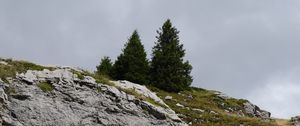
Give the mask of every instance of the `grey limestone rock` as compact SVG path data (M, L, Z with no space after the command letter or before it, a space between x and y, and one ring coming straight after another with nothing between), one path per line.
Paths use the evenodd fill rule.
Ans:
M262 110L257 106L249 102L245 102L247 103L244 103L244 109L246 113L252 116L268 120L270 119L271 113L267 111L263 110Z
M21 126L93 126L145 126L186 126L187 124L180 120L176 113L168 107L166 108L160 107L139 99L136 99L135 96L128 94L115 87L96 83L94 78L87 76L85 76L83 80L78 79L69 69L60 68L53 71L47 70L39 71L29 70L25 73L18 74L16 79L13 80L9 87L2 86L4 82L0 82L0 101L1 106L0 119L0 125ZM137 89L140 93L144 93L144 95L154 99L156 101L165 105L163 101L152 92L145 87L134 84L130 86ZM44 92L36 85L42 82L46 82L52 86L53 90L48 92ZM13 93L6 91L6 88L13 89Z
M167 96L163 99L168 100L172 100L173 97L171 96Z

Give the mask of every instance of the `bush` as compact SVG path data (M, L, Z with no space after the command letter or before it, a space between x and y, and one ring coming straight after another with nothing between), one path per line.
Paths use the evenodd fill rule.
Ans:
M96 73L100 75L110 76L112 71L112 63L110 58L106 56L105 57L101 59L100 65L96 67L97 69Z
M44 92L51 92L53 90L53 86L47 82L40 82L40 83L36 85Z

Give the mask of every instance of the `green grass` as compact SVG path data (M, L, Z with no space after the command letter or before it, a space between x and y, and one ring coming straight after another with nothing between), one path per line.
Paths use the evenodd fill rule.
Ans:
M84 75L80 74L78 74L78 78L81 80L85 79L84 78Z
M107 84L105 85L115 86L115 85L114 83L110 81L109 77L103 75L95 74L97 73L92 73L88 71L85 70L81 72L80 71L72 70L71 71L72 73L77 75L79 79L83 80L84 78L84 76L89 76L93 77L96 81L96 83Z
M18 73L23 73L27 71L28 70L39 70L48 69L50 70L54 68L39 66L41 65L36 65L36 64L25 61L20 61L8 59L0 59L0 61L4 61L4 62L8 63L8 65L0 64L0 77L3 81L7 82L6 78L9 77L15 78L17 72Z
M268 122L260 119L247 116L243 117L239 116L237 112L243 108L242 105L247 100L239 99L233 99L233 98L225 100L216 95L213 91L211 91L199 88L191 88L190 90L184 91L177 93L171 93L163 91L153 87L148 87L153 91L157 92L157 94L162 100L166 96L171 96L174 98L171 100L165 100L165 103L169 106L178 114L185 115L181 117L186 123L192 122L192 126L222 126L226 125L231 126L239 126L240 124L252 126L276 126L275 122ZM230 108L235 110L229 113L225 112L225 110ZM184 108L176 106L177 102L185 106ZM197 111L193 111L192 109L201 109L205 111L203 112ZM187 98L190 94L193 98ZM216 113L215 115L212 111Z
M80 72L72 69L71 71L74 75L75 73L79 79L82 80L84 79L85 78L83 77L87 75L83 72Z
M97 84L98 83L105 84L111 86L115 86L115 84L109 79L110 78L102 75L100 75L94 74L96 75L91 76L95 78Z
M44 92L51 92L53 89L53 87L50 83L46 82L41 82L36 85Z
M0 64L0 78L5 82L9 82L5 79L8 77L15 77L16 71L16 69L14 67L6 65Z
M168 108L168 107L160 103L155 101L151 98L146 97L145 101L146 101L156 106L159 106L163 108Z

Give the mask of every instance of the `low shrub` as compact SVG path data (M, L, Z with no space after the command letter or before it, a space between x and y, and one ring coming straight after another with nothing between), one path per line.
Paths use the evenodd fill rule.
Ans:
M51 92L53 89L53 87L50 83L46 82L40 82L40 83L36 85L44 92Z

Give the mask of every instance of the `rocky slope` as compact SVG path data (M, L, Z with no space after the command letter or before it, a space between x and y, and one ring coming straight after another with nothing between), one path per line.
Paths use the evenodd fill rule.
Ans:
M58 69L51 71L46 69L42 71L28 71L24 74L18 74L15 79L9 80L9 84L1 82L0 86L2 110L0 120L2 125L23 126L27 126L32 125L36 126L47 125L58 125L62 126L73 125L89 125L93 126L98 125L117 125L121 126L128 125L132 126L149 125L159 125L163 126L167 125L182 126L186 125L175 113L173 110L154 105L146 101L141 100L132 95L126 93L120 89L113 86L106 85L96 82L94 78L85 75L83 79L80 79L68 69ZM166 106L163 101L158 98L155 94L149 92L150 97ZM49 85L49 89L45 88Z
M294 126L300 126L300 116L294 116L296 117L291 117L290 124Z
M197 88L192 88L191 90L179 92L180 93L170 93L159 90L153 90L157 92L157 95L164 99L165 103L169 105L179 116L183 120L190 125L197 126L201 125L216 126L222 126L226 125L231 126L240 126L238 125L245 126L273 126L277 125L274 120L270 117L270 113L264 110L261 110L260 108L246 100L240 99L235 99L227 96L219 92L213 91Z
M150 126L155 125L159 126L214 125L236 125L265 126L276 125L270 117L270 113L261 109L247 100L235 99L225 95L220 92L207 90L198 88L191 88L191 90L174 93L169 93L153 87L148 87L126 81L116 81L102 80L85 71L69 67L46 67L22 61L2 60L0 64L0 124L11 126L27 126L31 125L38 126L60 126L71 125L75 126L84 125L88 126L105 125L122 126L126 125L131 126Z

